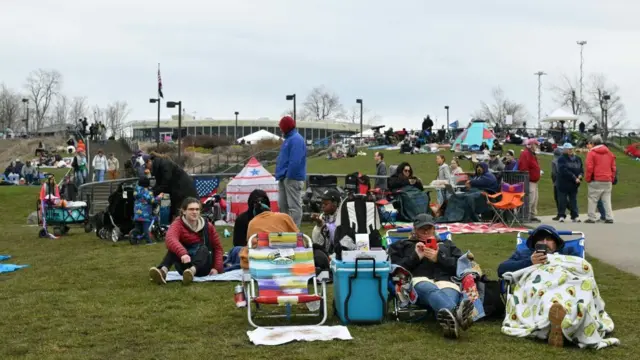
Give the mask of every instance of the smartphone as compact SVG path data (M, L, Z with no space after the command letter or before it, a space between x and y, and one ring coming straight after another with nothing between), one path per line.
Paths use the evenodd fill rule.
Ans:
M548 247L546 244L542 243L539 243L535 245L535 252L540 253L544 253L545 255L548 251Z
M427 248L430 248L434 250L438 250L438 248L437 239L434 237L430 237L426 239L425 244Z

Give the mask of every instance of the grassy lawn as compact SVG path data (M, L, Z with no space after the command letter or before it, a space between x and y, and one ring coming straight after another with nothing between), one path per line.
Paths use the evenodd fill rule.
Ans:
M614 188L612 196L612 202L614 209L626 208L640 206L640 190L635 174L640 173L640 163L617 151L617 165L619 169L619 182ZM361 156L330 161L323 157L315 157L308 159L308 173L316 173L346 174L358 171L367 174L375 174L375 164L373 157L375 150L365 150L368 156ZM432 181L437 176L437 165L435 161L436 154L425 154L405 155L396 150L384 152L387 166L396 165L406 161L412 165L415 175L422 179L425 185ZM556 213L551 180L551 162L553 157L548 155L538 155L541 168L544 172L539 183L539 203L538 210L540 215L551 215ZM579 188L578 203L580 212L586 215L587 207L587 187L585 183ZM470 161L462 161L460 165L466 171L472 171L472 165ZM505 149L515 149L517 157L523 147L506 145ZM454 154L447 151L440 153L446 156L448 163ZM584 161L586 155L580 155Z
M150 284L147 278L147 267L157 264L166 250L162 244L134 247L124 243L114 244L100 240L77 227L72 228L70 235L56 240L38 239L36 227L25 227L26 215L32 210L37 188L0 187L0 232L0 253L13 255L11 262L31 266L10 274L0 275L0 359L209 359L222 357L227 359L357 359L365 356L376 359L456 358L465 359L536 359L550 357L567 359L640 358L639 313L640 299L636 292L640 285L639 279L592 259L601 291L616 327L615 335L623 342L620 347L595 352L576 348L554 349L534 340L510 338L500 334L500 322L480 322L456 342L443 339L439 327L433 322L409 324L392 321L376 326L349 326L354 341L293 343L277 347L257 347L250 344L245 332L249 329L245 311L237 309L233 304L233 283L206 283L185 287L175 283L162 287ZM472 250L485 270L494 277L498 263L510 255L515 246L515 234L501 235L457 235L454 240L460 248ZM424 180L433 168L432 156L417 155L412 160ZM329 166L349 163L357 165L355 160L328 162ZM324 171L346 172L346 168L331 168ZM231 248L231 238L224 241L225 249ZM329 317L328 325L337 324L336 318Z

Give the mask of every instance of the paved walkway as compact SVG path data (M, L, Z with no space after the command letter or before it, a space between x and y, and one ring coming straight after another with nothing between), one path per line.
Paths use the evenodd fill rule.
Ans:
M640 261L638 255L640 252L640 207L636 207L628 209L615 210L614 213L615 224L610 224L598 223L594 224L566 222L562 223L551 220L553 216L546 216L540 217L543 223L556 227L558 229L566 230L581 231L585 233L586 241L586 250L589 255L614 266L624 271L640 276ZM581 220L587 220L586 214L581 214Z

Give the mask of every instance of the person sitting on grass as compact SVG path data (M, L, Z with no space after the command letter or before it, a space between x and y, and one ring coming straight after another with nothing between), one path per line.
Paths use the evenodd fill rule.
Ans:
M515 252L511 258L501 264L498 269L498 275L511 285L511 290L507 297L505 318L502 325L502 333L510 336L546 339L551 346L562 347L566 338L582 347L601 348L618 344L619 339L604 337L614 329L613 321L605 311L605 304L600 295L591 264L580 256L573 248L565 248L565 243L554 227L542 225L532 231L526 241L527 249Z
M149 273L151 280L158 284L166 284L166 275L173 265L183 277L183 284L190 284L195 276L199 277L223 273L223 249L214 225L208 222L200 215L201 207L200 200L188 196L181 205L182 216L178 217L172 222L166 235L165 241L168 251L159 266L150 268Z
M451 282L451 278L456 276L457 265L458 259L462 256L462 252L454 245L452 241L438 242L436 250L428 244L436 241L435 222L429 214L419 214L414 222L414 233L410 239L392 244L388 250L391 261L394 265L401 266L412 274L413 278L412 282L418 297L417 301L423 307L432 309L436 314L437 320L443 329L445 337L458 338L461 330L466 330L472 327L474 304L463 297L457 284Z
M153 216L153 206L161 200L164 194L160 193L155 198L150 190L150 181L148 177L141 177L138 181L138 183L134 191L134 224L138 234L139 240L146 240L147 244L153 244L153 242L149 236L149 229Z

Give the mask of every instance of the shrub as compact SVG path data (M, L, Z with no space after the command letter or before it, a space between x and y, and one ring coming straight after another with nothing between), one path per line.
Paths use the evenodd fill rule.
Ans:
M235 141L235 139L230 137L199 135L195 136L191 135L183 138L182 141L183 147L191 147L209 149L213 149L217 147L224 146L232 145Z

